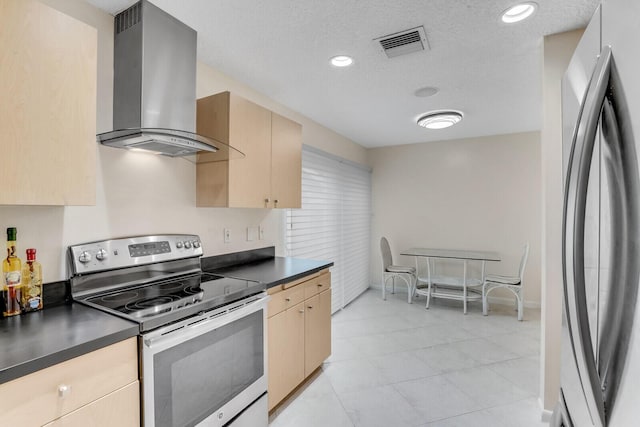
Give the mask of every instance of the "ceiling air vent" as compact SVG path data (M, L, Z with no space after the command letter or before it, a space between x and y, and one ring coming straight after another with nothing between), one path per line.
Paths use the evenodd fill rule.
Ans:
M388 35L374 39L374 41L378 42L382 48L383 52L390 58L410 53L429 49L429 46L423 26L419 26L411 29Z

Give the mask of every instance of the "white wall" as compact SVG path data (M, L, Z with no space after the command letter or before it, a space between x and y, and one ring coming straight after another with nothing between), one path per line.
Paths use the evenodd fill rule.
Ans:
M583 29L544 37L543 50L544 69L543 76L543 128L541 134L542 184L542 216L543 220L542 233L542 313L541 385L540 389L542 406L546 410L552 410L557 401L560 384L560 358L562 293L562 224L563 202L562 157L561 80L583 31Z
M531 243L530 257L525 274L525 299L528 306L539 306L540 296L540 159L539 133L533 132L380 148L369 150L369 160L373 170L372 274L374 283L379 284L381 275L379 240L383 234L390 240L395 262L413 266L414 259L397 256L402 249L418 246L438 248L488 250L500 252L503 261L487 264L488 273L516 274L525 242Z
M205 256L275 245L277 253L283 254L283 211L262 209L195 208L195 165L192 159L173 159L96 145L97 154L97 206L81 207L46 207L0 206L0 233L8 226L18 226L18 244L21 255L27 247L36 247L42 264L45 282L66 279L65 250L68 245L92 240L148 233L196 233L202 237ZM230 90L303 124L303 142L354 161L363 162L366 157L364 148L271 100L243 85L202 64L197 65L197 96L204 96L225 90ZM98 29L98 91L97 122L98 132L111 130L112 115L113 55L113 17L80 0L41 0L46 3ZM265 241L246 242L246 226L265 226ZM231 228L232 242L224 244L222 228Z

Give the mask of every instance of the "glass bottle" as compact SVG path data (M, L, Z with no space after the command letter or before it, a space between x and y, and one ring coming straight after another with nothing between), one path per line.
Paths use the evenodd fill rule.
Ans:
M27 312L34 311L42 309L43 302L42 295L42 268L40 263L36 259L36 249L30 248L26 250L27 260L23 267L22 274L22 306L24 311Z
M16 243L17 231L15 227L11 227L7 229L7 255L3 262L3 272L4 284L2 289L2 293L5 305L3 316L9 316L17 315L21 313L21 275L22 271L20 258L17 256Z

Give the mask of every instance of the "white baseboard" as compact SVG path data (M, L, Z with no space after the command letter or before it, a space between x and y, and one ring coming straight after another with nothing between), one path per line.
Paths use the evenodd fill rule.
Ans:
M515 305L515 297L499 297L489 296L489 304L508 305ZM527 308L540 309L541 305L539 301L529 301L525 300L524 307ZM406 285L402 284L396 284L396 293L407 293ZM370 284L370 288L376 289L381 292L382 288L381 284L377 283ZM386 289L390 292L391 288L389 284Z
M553 414L553 411L544 409L544 406L540 397L538 399L538 404L541 409L541 421L544 422L548 423L550 421Z

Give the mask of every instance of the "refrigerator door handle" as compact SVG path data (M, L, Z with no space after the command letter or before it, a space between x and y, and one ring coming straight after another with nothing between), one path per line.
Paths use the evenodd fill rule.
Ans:
M611 67L611 47L605 47L601 53L590 81L574 132L565 190L563 229L563 262L565 307L572 347L582 387L594 426L601 427L605 426L604 400L591 339L588 314L584 267L584 238L587 189L590 168L600 115L607 91Z

